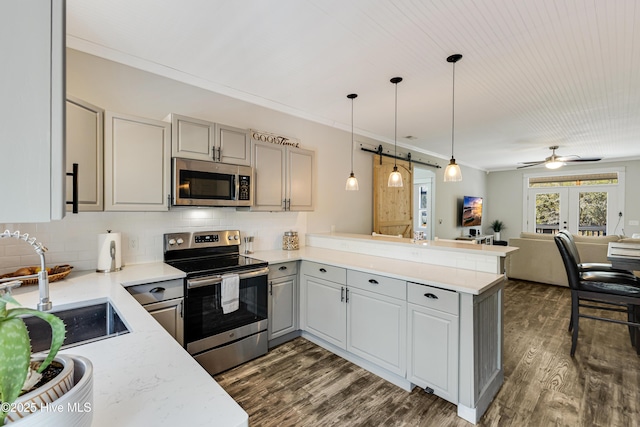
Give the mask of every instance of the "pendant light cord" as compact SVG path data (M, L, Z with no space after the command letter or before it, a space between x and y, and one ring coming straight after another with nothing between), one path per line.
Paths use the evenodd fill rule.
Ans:
M351 173L353 176L353 161L354 153L353 155L354 149L354 98L356 97L352 97L351 100L352 104L351 113Z
M455 62L453 62L453 74L452 95L452 141L451 148L452 152L451 157L454 158L454 133L455 125L454 127L455 119Z
M394 168L397 168L397 81L395 84L395 107L394 126Z

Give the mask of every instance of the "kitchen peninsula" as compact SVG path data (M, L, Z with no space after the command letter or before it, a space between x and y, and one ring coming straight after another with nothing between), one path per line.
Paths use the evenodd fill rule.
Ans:
M293 296L299 307L299 328L303 337L407 390L419 386L457 405L459 416L475 424L488 407L504 380L502 364L503 287L505 278L502 273L505 258L518 249L450 242L427 242L413 243L408 239L333 233L306 235L306 246L296 251L258 251L254 256L275 265L301 260L298 291Z

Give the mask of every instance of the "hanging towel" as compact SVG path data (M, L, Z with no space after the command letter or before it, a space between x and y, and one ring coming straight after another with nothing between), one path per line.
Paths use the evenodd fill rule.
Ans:
M227 314L238 310L239 306L239 282L240 282L238 274L225 274L220 277L222 277L221 290L221 301L223 314Z

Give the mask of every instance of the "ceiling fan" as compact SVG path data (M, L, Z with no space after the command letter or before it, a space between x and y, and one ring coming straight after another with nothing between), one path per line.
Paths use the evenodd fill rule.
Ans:
M520 162L521 165L517 169L525 168L539 165L544 164L546 168L552 169L556 169L561 167L570 162L592 162L599 161L603 158L599 157L580 158L582 157L575 155L564 156L560 156L556 155L555 150L559 148L558 146L552 146L548 148L552 151L552 155L540 161L524 162Z

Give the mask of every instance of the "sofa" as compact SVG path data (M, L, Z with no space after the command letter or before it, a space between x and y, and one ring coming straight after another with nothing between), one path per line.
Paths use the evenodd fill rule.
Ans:
M519 237L509 239L509 246L520 248L507 258L506 267L507 278L518 279L562 286L568 286L565 269L559 252L554 240L554 234L545 234L526 232L522 232ZM633 239L615 235L607 236L573 236L580 255L581 262L609 262L607 258L608 243L618 241L633 243L640 243L640 239Z

